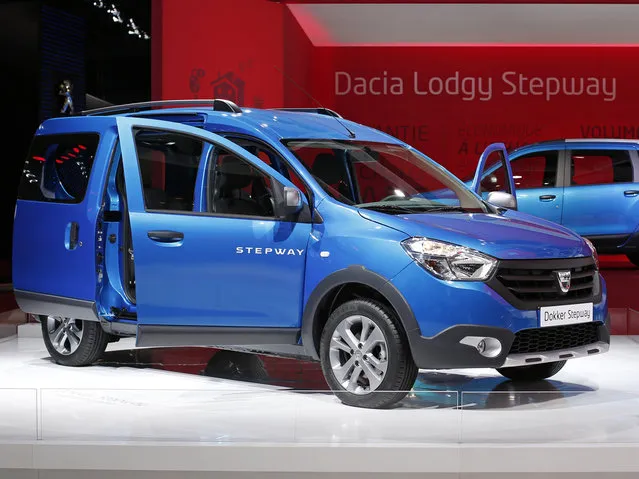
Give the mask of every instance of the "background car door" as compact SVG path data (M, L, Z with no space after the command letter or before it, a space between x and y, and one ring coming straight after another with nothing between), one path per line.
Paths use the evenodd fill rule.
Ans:
M155 120L118 118L118 127L121 143L134 249L138 322L140 326L211 326L265 328L298 328L301 317L306 251L312 224L278 219L274 216L271 189L279 184L293 186L285 178L242 148L221 137L196 128ZM245 344L240 337L239 342L226 339L214 344ZM180 339L182 345L193 342Z
M503 192L516 196L516 191L510 165L508 159L508 154L504 144L500 143L496 143L488 146L479 158L478 164L471 188L486 200L491 192Z
M619 242L636 229L639 217L639 184L633 181L638 173L634 171L633 163L637 165L637 151L628 149L622 146L600 144L596 146L575 142L567 145L566 178L566 186L564 195L563 224L569 228L584 236L605 236L618 235Z
M561 156L566 150L551 149L529 153L516 158L511 158L510 162L516 189L519 211L537 216L558 223L562 222L563 197L564 189L559 177L559 168Z

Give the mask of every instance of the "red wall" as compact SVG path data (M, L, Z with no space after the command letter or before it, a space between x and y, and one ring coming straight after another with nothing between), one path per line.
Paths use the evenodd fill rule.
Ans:
M222 1L200 0L156 0L153 5L155 13L152 35L154 49L161 48L161 55L153 55L154 94L163 99L228 97L239 102L244 106L261 107L280 106L283 102L283 87L282 74L275 69L284 65L284 6L263 0L244 0Z
M325 72L321 81L332 86L327 102L347 117L382 129L412 144L461 175L470 174L484 145L497 140L512 146L553 138L592 136L614 136L639 137L639 95L637 87L639 48L626 47L340 47L333 49L333 67L320 69Z

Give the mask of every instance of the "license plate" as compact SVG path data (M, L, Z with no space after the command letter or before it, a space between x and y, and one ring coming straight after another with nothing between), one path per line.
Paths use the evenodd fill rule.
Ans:
M549 327L566 325L584 323L593 321L593 303L583 303L583 304L540 307L540 327Z

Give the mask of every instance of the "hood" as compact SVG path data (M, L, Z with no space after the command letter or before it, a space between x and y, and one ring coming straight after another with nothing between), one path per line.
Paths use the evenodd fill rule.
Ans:
M469 247L499 259L546 259L578 257L592 255L589 247L579 235L557 224L521 212L508 211L502 214L464 213L439 213L413 214L396 216L370 210L360 210L360 214L368 219L403 232L410 236L421 236Z

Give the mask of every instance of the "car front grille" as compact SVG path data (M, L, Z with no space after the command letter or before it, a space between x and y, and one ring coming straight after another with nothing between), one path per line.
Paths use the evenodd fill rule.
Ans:
M515 338L510 350L510 354L517 354L540 353L575 348L591 344L599 341L599 336L598 329L601 323L590 322L580 324L534 329L523 330L516 333Z
M520 309L535 309L540 306L580 303L595 299L598 293L598 274L592 258L578 258L563 260L531 260L501 261L494 278L489 284L504 297ZM557 275L558 271L571 271L571 282L570 289L565 293L561 291Z

